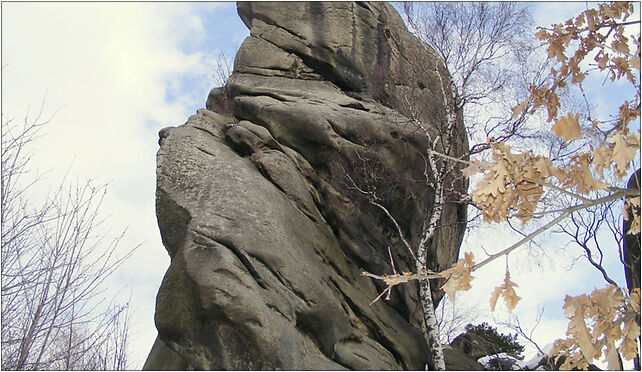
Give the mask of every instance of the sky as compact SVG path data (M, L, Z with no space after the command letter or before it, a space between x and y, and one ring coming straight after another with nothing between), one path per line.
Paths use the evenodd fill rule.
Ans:
M213 67L221 52L231 59L249 31L237 16L235 3L146 2L142 3L2 2L2 117L22 120L27 113L32 113L44 102L44 116L55 114L36 144L32 166L40 172L47 172L47 183L35 191L44 195L48 186L59 184L66 173L69 179L90 179L97 184L108 183L108 193L102 212L114 234L127 228L127 233L119 248L124 251L141 244L134 254L114 276L112 286L130 292L132 312L129 367L134 369L142 367L156 335L153 319L155 297L164 274L169 265L169 258L161 242L154 210L155 188L155 156L158 149L158 131L164 127L181 125L200 108L204 108L209 90L215 85L212 79ZM519 293L523 298L516 311L525 329L533 326L539 309L544 308L543 320L534 332L534 338L544 345L565 333L567 323L561 308L566 293L576 295L604 285L592 270L580 261L569 272L568 265L571 254L558 247L538 251L536 259L529 259L529 252L515 255L510 278L519 284ZM503 280L506 262L496 262L479 271L474 291L457 299L458 303L478 309L481 319L501 320L507 315L500 304L495 314L491 314L487 304L490 291ZM518 236L501 228L486 227L467 237L461 251L492 251L515 242ZM533 3L533 13L537 24L544 25L562 21L586 9L585 2L548 3ZM607 94L595 98L603 107L613 102ZM615 280L624 283L622 274Z

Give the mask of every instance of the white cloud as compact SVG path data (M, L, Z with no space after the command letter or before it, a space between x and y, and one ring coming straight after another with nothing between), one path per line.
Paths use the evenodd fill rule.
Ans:
M562 23L568 19L576 16L583 11L593 6L593 4L582 2L551 2L536 3L533 9L535 24L542 27L549 27L553 24Z

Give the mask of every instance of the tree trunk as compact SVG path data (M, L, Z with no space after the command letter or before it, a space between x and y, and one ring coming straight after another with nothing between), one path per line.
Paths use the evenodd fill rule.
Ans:
M430 370L445 370L445 363L442 346L439 339L439 330L434 308L429 280L422 280L420 283L420 299L423 307L425 328L424 335L431 351L428 368Z

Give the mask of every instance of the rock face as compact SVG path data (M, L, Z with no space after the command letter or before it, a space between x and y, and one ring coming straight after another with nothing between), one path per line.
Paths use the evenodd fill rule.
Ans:
M489 341L483 337L473 332L468 331L461 334L454 339L450 345L454 350L458 350L476 360L484 356L496 354L500 353L501 351L498 346Z
M486 370L483 365L478 362L470 356L462 351L454 348L450 346L444 346L443 350L446 363L446 370L461 371L482 370Z
M225 87L212 89L206 106L180 127L161 130L157 160L157 216L163 242L172 260L157 296L155 320L159 335L144 369L423 369L428 350L420 329L422 312L415 283L393 289L390 300L371 303L385 287L360 273L392 273L388 246L398 271L414 271L414 264L389 217L368 201L366 191L388 209L411 244L416 247L425 215L431 212L436 196L425 180L426 150L444 123L450 77L434 52L409 33L394 8L385 3L239 3L238 13L251 32L236 55L234 72ZM456 202L466 186L462 180L451 180L439 231L429 244L429 267L440 271L456 261L465 225L465 206ZM454 135L447 139L455 156L467 150L466 136L460 118ZM439 283L433 283L433 299L440 300ZM417 119L427 127L427 131L417 129Z

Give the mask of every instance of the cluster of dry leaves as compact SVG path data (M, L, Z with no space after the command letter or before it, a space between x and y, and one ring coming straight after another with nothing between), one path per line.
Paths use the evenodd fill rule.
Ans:
M441 287L452 301L455 297L455 291L465 291L471 288L471 281L474 277L471 274L474 268L473 255L474 254L466 252L463 259L459 259L457 263L449 269L439 273L442 278L448 279L446 283Z
M600 358L602 348L610 370L621 369L618 353L628 360L632 359L638 354L637 340L640 335L640 328L635 319L640 313L640 288L634 289L630 296L626 296L621 289L616 286L610 286L605 288L594 290L589 297L585 294L576 297L566 296L564 307L566 315L570 319L567 331L569 338L562 340L556 340L552 353L558 357L565 354L566 358L560 369L569 369L574 367L585 369L595 359ZM615 343L620 340L619 345Z
M480 265L475 265L473 258L473 254L466 252L464 258L458 260L456 264L449 269L437 274L440 277L448 280L441 288L447 294L449 299L454 302L455 294L458 291L468 291L471 287L471 280L475 278L470 274ZM494 311L499 297L503 297L507 308L512 311L515 308L521 297L517 295L514 288L519 286L516 283L510 280L510 274L507 267L504 282L493 290L490 301L491 310Z
M506 220L512 209L516 209L520 220L525 224L531 217L543 193L543 186L547 184L547 179L552 176L560 178L564 177L564 172L555 166L549 159L528 153L513 154L509 145L502 143L491 144L493 151L493 160L489 162L472 162L468 167L463 169L462 173L468 177L474 174L483 172L484 178L476 184L476 188L471 194L472 202L481 209L485 222L501 222Z

